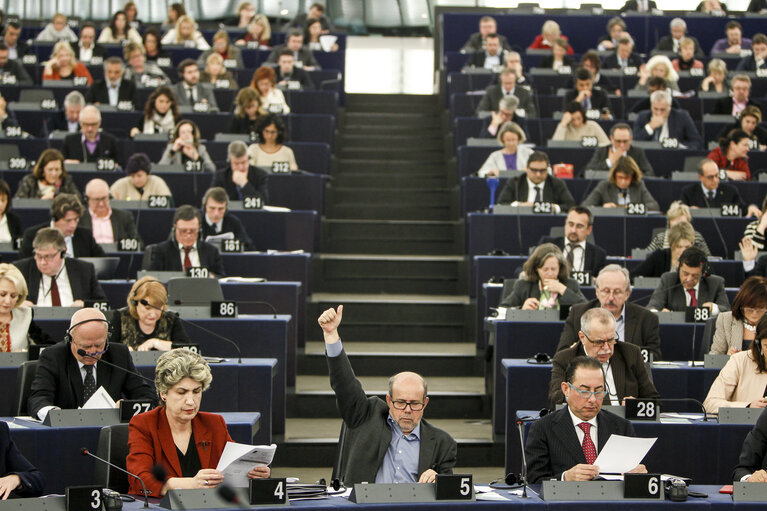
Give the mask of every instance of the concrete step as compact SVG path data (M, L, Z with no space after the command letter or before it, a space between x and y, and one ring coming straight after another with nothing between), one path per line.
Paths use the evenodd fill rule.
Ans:
M363 158L357 158L345 157L338 159L338 166L339 174L344 174L350 172L367 174L406 173L413 176L424 175L435 175L446 176L447 172L447 164L441 159L437 160L429 159L416 160L411 158L406 159L400 158L390 158L386 160L374 160Z
M333 177L334 188L369 188L382 189L394 187L404 189L435 189L447 187L447 178L441 173L436 173L428 175L415 174L404 172L379 173L349 172L343 172Z
M413 255L420 254L459 254L463 252L463 222L435 222L360 220L356 219L346 220L336 220L327 218L322 221L322 244L324 252L346 253L407 254Z
M347 130L344 134L340 135L338 139L338 146L344 148L350 148L363 149L376 148L419 149L425 149L442 150L444 147L444 141L442 135L428 136L423 134L419 136L414 136L411 134L374 134L362 133Z
M347 111L361 112L362 111L374 111L383 112L402 111L411 112L415 111L422 112L431 112L438 113L441 109L438 96L408 95L370 94L353 94L346 96L346 105Z
M437 115L432 116L421 113L408 113L393 112L389 110L385 112L354 112L347 109L345 116L345 130L348 126L361 125L367 125L388 126L395 130L400 126L431 128L441 129L442 125L441 117Z
M393 207L407 206L434 207L445 207L450 208L451 204L457 203L459 191L457 187L453 189L447 188L426 188L416 189L399 187L397 183L393 182L388 186L380 188L370 187L346 187L334 186L327 191L326 200L330 203L338 205L353 203L359 203L374 207L381 205Z
M341 158L379 160L379 161L402 160L427 160L435 162L444 162L445 158L445 151L441 146L431 147L404 147L394 146L378 145L369 147L347 147L341 146L337 154Z
M313 260L314 290L321 292L344 293L421 293L441 295L464 295L468 286L467 270L468 266L466 259L462 256L415 256L393 255L321 254Z
M371 220L418 221L449 221L455 219L456 213L452 206L426 206L390 205L390 204L378 206L356 201L348 203L326 205L326 214L328 218L339 219Z

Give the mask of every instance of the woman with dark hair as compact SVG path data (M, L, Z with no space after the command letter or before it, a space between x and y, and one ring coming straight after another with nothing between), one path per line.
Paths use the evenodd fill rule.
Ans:
M759 125L762 121L762 114L759 107L752 105L747 105L741 113L739 118L732 124L723 128L719 135L719 139L725 137L733 130L741 129L749 135L751 142L751 150L767 150L767 130Z
M767 315L763 314L757 321L755 326L754 339L749 348L732 354L712 385L703 404L708 413L718 413L719 407L740 407L765 408L767 404L767 398L764 398L764 391L767 386L767 361L765 357L767 350Z
M290 170L298 170L298 166L292 149L284 145L285 128L281 119L277 115L269 114L260 118L256 125L256 132L259 138L257 143L251 144L248 148L248 154L251 165L256 166L271 168L275 162L288 162Z
M667 236L669 248L660 248L650 253L644 261L631 272L632 279L638 276L651 277L661 277L666 271L676 271L678 267L678 260L681 253L688 248L694 246L695 240L695 232L691 224L687 222L681 222L669 228Z
M648 210L660 210L659 204L652 196L642 181L643 173L631 156L620 156L611 169L610 169L607 180L600 182L583 202L583 206L599 206L608 208L619 207L624 207L631 203L640 203L645 205Z
M132 41L138 43L142 43L142 38L136 29L131 26L126 14L124 11L117 11L114 14L108 26L102 29L97 42L103 44L109 44L120 43L124 41Z
M151 61L156 61L161 58L170 58L170 53L163 49L161 40L162 36L159 30L155 27L150 27L145 30L143 38L143 45L144 47L146 60Z
M321 19L316 18L308 18L306 26L304 30L304 46L313 51L325 51L320 42L320 38L324 33ZM335 42L329 50L331 53L336 51L340 48Z
M553 41L551 48L552 54L543 56L538 67L556 70L562 67L566 67L573 68L575 65L575 59L566 53L570 45L567 40L563 38L558 38Z
M750 149L750 135L741 129L737 129L731 131L727 136L719 139L719 146L710 152L707 157L715 162L720 169L725 169L728 179L733 180L750 180L751 176L748 160L748 153Z
M180 17L185 16L187 13L184 4L181 2L174 2L168 6L168 10L166 20L163 22L162 27L163 29L167 29L174 26Z
M561 250L555 245L551 243L545 243L538 246L523 265L524 274L515 284L509 297L502 302L500 306L518 308L525 310L559 309L563 305L571 305L587 301L579 289L579 283L570 277L570 267Z
M751 276L744 281L733 301L732 311L722 312L718 315L713 340L710 351L711 354L723 354L732 355L750 347L755 338L756 325L767 311L767 278L759 276Z
M262 66L257 69L254 73L250 86L260 94L262 106L265 111L276 114L286 114L290 113L290 108L287 104L284 95L282 91L276 87L276 73L272 67Z
M564 113L551 138L552 140L573 141L582 142L584 137L595 137L597 146L604 146L610 144L609 139L600 125L595 121L586 119L586 113L582 104L576 101L572 101L566 105Z
M14 198L33 198L51 200L60 193L69 193L80 197L80 193L70 176L66 172L63 155L58 149L46 149L40 156L31 174L26 174L20 183Z
M20 217L11 211L12 203L12 195L11 190L6 180L0 179L0 243L15 243L17 239L21 239L23 232Z
M177 100L171 88L167 86L160 86L151 93L146 103L143 116L138 121L135 127L131 129L130 134L131 138L140 133L152 134L157 133L171 133L176 125L180 117Z
M220 30L213 35L213 47L203 52L199 57L197 61L198 67L203 68L207 65L209 56L213 54L217 54L222 58L222 67L226 61L235 62L235 68L240 69L245 68L240 48L230 43L229 34L224 30Z
M135 1L130 0L124 4L123 9L125 13L129 26L137 30L141 26L141 21L138 17L138 12L137 7Z
M229 133L250 134L255 141L258 136L257 123L261 115L265 114L262 107L259 94L252 87L245 87L238 92L235 101L235 111L230 124Z
M191 164L197 166L197 171L214 172L216 168L206 148L200 141L200 132L198 127L192 120L181 120L175 127L171 136L171 141L167 146L158 164L180 164L186 166Z

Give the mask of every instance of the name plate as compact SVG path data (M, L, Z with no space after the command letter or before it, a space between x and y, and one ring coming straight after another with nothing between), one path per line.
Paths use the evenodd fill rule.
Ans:
M202 279L210 278L209 270L205 267L190 267L187 272L187 276L193 278L204 278Z
M475 494L473 490L473 478L471 474L438 475L435 481L435 495L437 500L448 501L475 501Z
M718 422L721 424L755 424L757 420L764 410L760 408L723 407L720 407L718 414Z
M139 250L140 246L139 241L135 238L123 238L118 241L117 246L118 251L124 252L126 251L130 252Z
M698 306L694 307L686 307L685 312L685 321L689 323L697 323L704 322L713 317L709 308L707 307Z
M731 356L724 354L704 354L704 368L720 369L724 367L729 360Z
M170 207L170 202L168 196L160 195L150 195L148 199L148 208L166 208Z
M665 498L663 482L661 480L661 475L657 473L637 474L627 474L624 475L624 498L629 499L652 499L661 500Z
M767 501L767 484L753 483L737 481L733 483L733 490L732 499L736 502L763 502Z
M72 486L65 489L66 511L104 510L104 506L102 490L99 486Z
M577 281L579 285L583 286L587 286L591 285L592 280L590 272L584 271L577 271L573 270L575 271L571 271L571 278Z
M352 491L349 497L349 501L359 504L400 503L432 502L436 501L435 484L411 483L397 483L395 484L354 484Z
M598 143L598 141L597 137L591 136L584 136L581 140L581 146L583 147L592 148L597 147ZM597 110L597 117L599 116Z
M555 211L552 203L548 202L534 202L532 206L532 212L535 214L551 214Z
M221 242L221 253L238 253L243 252L243 245L240 239L222 239Z
M630 203L626 205L626 214L630 216L643 216L647 214L647 209L645 203Z
M643 421L658 421L659 419L658 401L653 399L625 399L625 417L628 420Z
M587 481L583 482L569 481L558 481L548 480L543 482L542 489L541 498L546 501L590 501L629 500L625 495L625 483L622 481ZM661 491L659 496L647 497L629 498L632 500L659 500L663 498L663 492Z
M271 478L267 479L249 479L249 503L252 505L289 505L288 495L285 478Z
M210 315L214 318L236 318L238 313L237 303L233 301L212 301L211 304Z
M723 204L721 207L721 216L733 216L737 217L741 216L741 210L739 204Z
M155 407L153 402L146 400L121 400L119 409L121 422L126 423L130 421L135 415L149 411Z
M58 427L102 426L120 424L119 410L115 408L113 409L51 409L47 415L43 423L45 426Z

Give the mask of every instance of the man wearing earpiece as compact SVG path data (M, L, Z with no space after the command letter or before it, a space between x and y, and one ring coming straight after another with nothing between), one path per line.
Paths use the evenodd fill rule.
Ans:
M530 206L534 203L552 203L552 213L558 213L562 211L567 211L576 204L571 194L562 180L549 174L550 165L548 156L541 151L534 151L528 158L525 174L508 180L497 200L497 204L510 204L514 206Z
M84 307L73 315L65 340L41 352L28 403L28 411L31 416L44 420L50 410L55 408L72 409L80 407L102 386L116 402L123 398L130 399L156 401L156 396L152 388L138 376L127 346L119 343L110 344L108 323L102 311ZM106 362L125 368L125 372L101 362L102 358Z
M708 307L712 316L718 315L720 311L729 311L731 307L725 291L724 281L722 277L710 274L707 258L704 252L696 247L690 247L680 255L678 270L664 273L661 277L660 283L653 293L647 308L656 311L685 311L687 307Z
M140 237L137 231L132 212L111 208L109 185L103 179L97 178L89 181L85 188L85 197L87 201L87 205L79 222L80 226L91 230L97 243L116 243L123 239L134 239L141 243Z

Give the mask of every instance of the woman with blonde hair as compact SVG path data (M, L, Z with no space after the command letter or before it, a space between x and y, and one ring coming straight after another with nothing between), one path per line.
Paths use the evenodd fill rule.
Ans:
M24 276L16 266L5 263L0 263L0 352L24 351L28 349L30 342L39 345L51 345L53 341L48 334L41 330L33 319L33 308L22 305L28 296L28 288Z
M238 92L235 101L235 110L228 133L247 134L252 134L252 136L257 136L257 124L260 116L266 114L262 108L260 96L256 90L251 87L245 87Z
M561 37L567 40L567 37L561 34L560 27L558 23L552 20L546 20L542 26L541 34L537 35L536 37L529 47L529 49L551 49L555 40ZM568 44L566 53L569 55L573 55L575 50Z
M639 79L635 89L640 90L648 90L647 83L650 77L659 77L664 79L668 89L675 91L679 91L678 81L679 77L670 59L664 55L655 55L649 59L645 66L639 70Z
M654 236L645 250L652 251L664 248L669 248L668 232L671 227L681 222L686 222L691 224L692 216L689 206L678 200L671 203L666 213L667 223L667 228ZM694 245L704 251L707 255L711 255L710 249L702 235L697 231L695 231L695 238Z
M648 254L644 261L631 272L632 279L637 276L650 277L661 277L666 271L677 271L679 256L688 248L693 246L695 239L695 232L690 223L682 222L671 227L668 232L668 238L669 248L664 248L658 249Z
M197 25L193 18L187 15L182 15L177 20L174 27L169 30L161 40L162 44L178 45L182 45L195 48L201 50L207 50L211 47L204 38L199 30L197 30Z
M625 207L629 204L636 203L644 204L647 210L660 211L660 205L652 196L642 181L643 173L631 156L620 156L610 170L607 180L600 182L583 202L582 206L598 206L610 208L619 207Z
M86 66L81 62L77 61L75 53L69 42L63 40L57 42L53 47L50 59L45 62L43 70L43 80L68 80L77 77L86 77L88 86L92 85L93 80L91 75Z
M520 126L512 121L502 124L498 132L497 140L504 147L490 154L487 159L478 172L478 177L493 177L498 176L501 170L518 170L522 171L526 169L528 157L532 154L533 149L529 147L521 146L526 140L524 132Z
M204 69L200 75L200 83L205 83L209 84L215 88L233 89L237 89L237 83L232 73L225 68L224 64L224 60L220 54L216 53L211 53L206 57Z
M240 69L245 68L241 51L237 46L230 44L229 34L224 30L218 30L213 37L213 44L212 48L203 52L198 59L198 66L202 68L206 65L208 57L212 54L216 54L220 55L223 61L229 61L228 66ZM230 65L234 61L234 66Z
M237 40L235 44L240 45L257 46L263 48L269 48L270 46L272 32L269 20L264 14L257 14L248 25L246 33L242 39Z
M721 59L715 58L708 62L708 74L701 82L700 87L701 91L708 92L714 92L727 93L729 90L729 84L727 78L727 68L726 63Z

